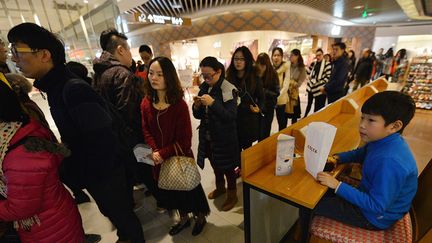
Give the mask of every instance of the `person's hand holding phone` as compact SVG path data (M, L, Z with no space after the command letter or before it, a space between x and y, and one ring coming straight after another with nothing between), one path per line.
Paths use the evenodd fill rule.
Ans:
M202 105L201 98L200 96L194 96L193 99L194 103L193 106L197 108L198 108Z
M214 103L214 99L209 95L208 94L204 94L204 95L200 97L200 100L202 104L206 106L210 106Z
M260 108L256 105L250 105L250 110L254 113L259 113L260 112Z

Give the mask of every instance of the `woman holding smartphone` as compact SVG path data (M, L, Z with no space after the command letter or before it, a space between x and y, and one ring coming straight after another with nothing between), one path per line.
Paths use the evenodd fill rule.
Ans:
M227 70L227 80L236 86L240 98L241 98L239 106L238 104L237 117L237 129L240 147L243 151L248 148L258 139L260 130L259 126L260 116L263 116L262 112L264 105L264 96L263 85L256 73L254 67L254 59L252 54L248 48L244 46L242 46L236 49L232 57L230 65Z
M239 165L240 160L240 156L237 137L237 127L236 123L237 113L237 91L235 86L228 82L225 78L224 66L213 57L206 57L200 62L201 74L205 81L200 87L200 91L194 101L193 108L193 113L194 117L201 120L199 130L198 164L203 169L205 157L209 159L215 175L216 181L216 189L211 192L208 196L209 199L214 199L224 194L227 190L225 186L225 175L228 189L226 200L222 206L222 211L227 211L233 208L238 200L237 196L235 167Z

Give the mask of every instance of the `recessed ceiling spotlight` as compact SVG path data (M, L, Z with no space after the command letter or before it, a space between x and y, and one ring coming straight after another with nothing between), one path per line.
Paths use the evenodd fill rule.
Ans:
M365 6L361 5L357 5L359 6L355 6L354 9L361 9Z
M177 1L173 1L172 3L170 2L171 7L175 9L180 9L184 7L182 5L181 2L177 3Z

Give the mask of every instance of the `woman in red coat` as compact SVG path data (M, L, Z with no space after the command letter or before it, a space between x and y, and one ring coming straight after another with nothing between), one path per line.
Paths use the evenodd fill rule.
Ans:
M68 192L59 180L58 169L63 157L69 152L66 148L56 143L49 130L41 126L38 122L29 119L22 109L17 97L4 78L0 77L0 175L0 193L3 198L0 202L0 221L7 222L12 220L22 242L55 243L79 243L84 242L84 236L81 219L77 208Z
M181 87L180 82L173 64L167 57L157 57L151 61L148 76L149 80L148 95L141 103L143 131L146 143L151 147L153 151L152 158L155 163L155 179L158 179L160 166L164 161L172 156L176 155L174 147L175 142L179 145L186 156L193 157L191 147L192 133L191 122L188 107L186 103L183 99L183 91ZM162 205L167 209L179 211L181 218L180 222L172 226L169 232L170 236L177 234L190 225L190 220L187 213L193 213L196 217L196 221L192 233L193 236L200 234L206 223L206 217L210 212L209 206L201 184L200 183L197 187L189 191L185 191L167 190L159 189L156 196Z

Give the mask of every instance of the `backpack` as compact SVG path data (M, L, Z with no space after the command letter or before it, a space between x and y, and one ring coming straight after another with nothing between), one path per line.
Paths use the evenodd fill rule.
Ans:
M103 107L108 114L112 120L112 126L114 134L117 139L119 146L119 151L122 158L133 156L133 149L136 144L133 133L133 130L127 125L122 116L118 110L114 105L98 94L101 99L103 103ZM81 84L90 85L83 80L79 79L69 79L66 83L63 89L63 102L67 105L65 98L68 91L71 85L78 83L83 83Z

